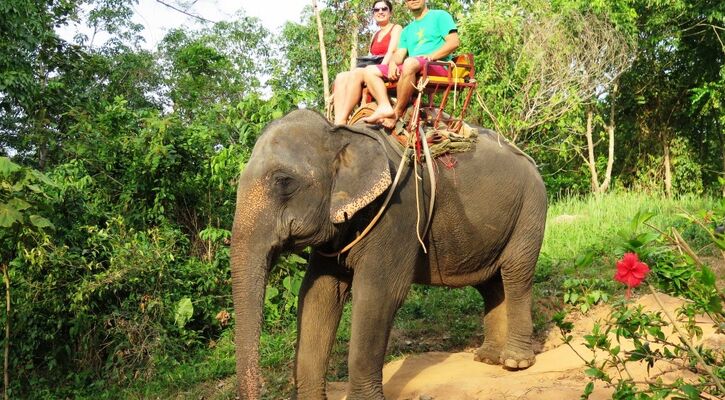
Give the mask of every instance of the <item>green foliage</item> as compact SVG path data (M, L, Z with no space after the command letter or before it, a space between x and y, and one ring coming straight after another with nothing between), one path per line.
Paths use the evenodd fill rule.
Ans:
M289 321L295 318L297 310L299 292L304 275L305 267L307 260L294 253L281 257L276 266L274 274L269 279L265 294L265 320L271 324L279 323L283 320Z
M569 304L578 309L583 313L587 312L594 306L601 303L606 303L609 298L609 294L605 290L607 282L602 279L582 279L570 278L565 280L562 285L564 293L564 303Z
M0 233L0 252L2 265L6 266L10 263L21 253L26 249L23 240L34 233L41 232L47 228L54 229L55 227L51 221L38 213L47 212L47 202L53 199L46 192L46 188L54 186L54 182L38 171L15 164L6 157L0 157L0 227L4 229Z
M661 398L672 396L695 399L700 397L700 393L707 393L714 396L722 395L722 349L709 349L693 345L693 338L701 338L702 330L696 325L696 317L706 313L717 326L722 326L725 320L722 304L722 293L717 289L715 276L710 268L703 264L674 227L671 236L649 225L648 221L654 217L654 213L638 212L632 220L628 228L620 232L623 242L620 250L635 252L648 261L659 289L666 293L682 297L687 300L677 311L684 321L683 325L666 311L646 311L643 306L632 307L627 300L617 302L603 325L596 324L590 334L584 336L584 345L595 353L602 352L603 356L587 359L582 357L588 366L587 375L615 387L613 398ZM637 384L627 370L626 363L645 363L648 372L661 359L698 373L699 379L695 382L679 379L672 384L664 383L661 379L649 380L646 387ZM565 320L566 312L560 312L553 319L566 344L571 344L572 337L569 333L574 326ZM690 222L707 229L708 221L689 214L684 214ZM680 340L674 340L665 334L664 327L669 327ZM723 211L717 207L714 211L700 211L699 215L710 216ZM581 398L587 398L592 391L592 385L588 385ZM631 343L632 350L622 351L623 341ZM653 287L649 286L653 296L661 306ZM642 232L644 225L655 230ZM715 239L713 229L707 232ZM573 303L567 300L568 291L565 295L565 302Z
M184 362L204 364L199 354L216 354L196 380L223 378L233 373L228 262L236 180L265 124L302 104L312 108L322 105L316 24L308 7L298 23L288 23L278 36L266 31L258 20L240 13L231 21L170 31L155 51L140 50L140 26L131 19L135 1L113 0L30 2L8 0L0 3L0 240L2 263L8 269L13 298L11 345L12 390L13 397L48 398L92 397L114 385L142 385L148 379L179 390L196 372ZM724 58L718 34L723 26L721 2L603 1L516 1L486 2L430 0L429 6L451 10L459 25L464 51L474 52L482 105L475 98L468 119L519 136L517 142L537 160L552 198L588 193L588 172L583 163L584 97L573 82L548 91L544 84L563 77L549 67L580 56L576 43L586 43L581 17L637 43L632 67L620 77L620 92L615 101L602 84L590 99L598 114L598 128L613 117L616 124L614 181L621 190L635 187L661 194L666 147L671 159L673 194L713 193L722 189L722 155ZM600 280L613 255L634 250L653 267L651 282L667 292L691 297L691 308L681 311L689 322L698 309L717 315L721 311L710 268L697 266L668 247L675 233L646 231L643 225L670 226L673 205L693 202L617 193L580 202L564 198L550 209L550 216L573 215L572 222L549 222L536 282L544 293L562 293L573 306L589 308L611 290ZM294 315L306 260L288 254L273 271L267 290L262 352L266 372L284 369L294 351ZM400 313L409 335L438 335L433 327L452 306L472 316L456 322L452 341L461 346L476 333L481 304L476 292L451 295L446 290L415 289ZM348 68L353 35L359 34L358 50L364 52L369 32L369 2L328 0L322 12L331 75ZM720 231L725 215L722 205L690 216L682 234L717 254L725 251L725 238ZM98 36L77 35L72 43L61 38L57 30L73 21L85 22ZM622 229L645 202L654 216ZM410 346L398 341L395 352L444 346L423 341ZM639 396L636 386L619 382L617 396ZM167 392L137 390L127 397L169 397ZM405 24L411 15L396 3L396 21ZM277 374L271 381L288 388L287 375ZM100 33L109 33L111 39L99 44ZM334 375L344 377L346 368L337 366ZM597 153L597 166L603 168L605 158ZM104 397L119 397L111 388ZM337 356L344 365L344 349Z

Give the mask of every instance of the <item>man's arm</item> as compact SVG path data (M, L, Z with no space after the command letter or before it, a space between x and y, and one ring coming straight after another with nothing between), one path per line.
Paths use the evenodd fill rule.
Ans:
M427 56L431 60L438 60L444 58L455 51L459 47L460 43L459 37L457 31L451 31L445 38L445 43L437 50Z
M390 61L388 65L388 80L394 81L398 79L399 75L399 70L398 65L403 63L407 54L407 48L398 48L392 56Z

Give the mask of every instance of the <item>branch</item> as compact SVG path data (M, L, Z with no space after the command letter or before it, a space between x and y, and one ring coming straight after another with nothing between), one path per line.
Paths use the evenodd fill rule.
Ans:
M675 331L682 341L689 349L691 353L695 356L702 366L702 367L712 380L721 393L725 393L725 388L716 375L712 371L707 363L706 364L699 352L689 339L683 333L675 320L661 302L656 292L651 284L648 284L648 287L658 305L663 311L665 315L670 321Z
M167 3L162 0L155 0L159 3L173 10L188 16L199 20L205 22L216 24L217 22L207 19L197 15L192 14L184 10L178 8L173 5Z

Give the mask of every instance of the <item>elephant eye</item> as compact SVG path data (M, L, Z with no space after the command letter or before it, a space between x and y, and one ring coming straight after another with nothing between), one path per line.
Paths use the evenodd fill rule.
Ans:
M292 177L286 174L277 173L273 177L273 190L281 197L285 198L289 197L298 189L299 185L297 181Z

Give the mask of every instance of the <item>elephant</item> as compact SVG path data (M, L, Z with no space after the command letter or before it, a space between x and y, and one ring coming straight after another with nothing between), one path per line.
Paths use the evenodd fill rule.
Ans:
M333 125L318 112L303 109L291 112L267 125L258 139L247 164L239 177L230 251L235 324L237 390L241 399L260 399L263 382L259 365L259 347L266 283L275 260L281 253L308 248L312 250L299 294L297 323L298 329L294 373L296 399L326 399L326 369L345 302L351 300L351 334L348 357L348 399L383 399L382 368L394 317L413 283L460 288L471 285L479 291L484 301L483 329L485 338L474 359L512 369L525 369L535 362L532 346L532 288L534 272L543 238L547 208L547 196L541 176L533 160L490 130L476 127L479 136L471 151L455 154L457 165L452 168L437 167L435 201L429 222L428 202L432 196L430 178L412 165L400 163L400 154L382 132L366 125ZM385 204L384 212L365 236L357 237ZM347 252L330 256L358 237L359 241ZM400 170L399 182L394 186L390 183Z

